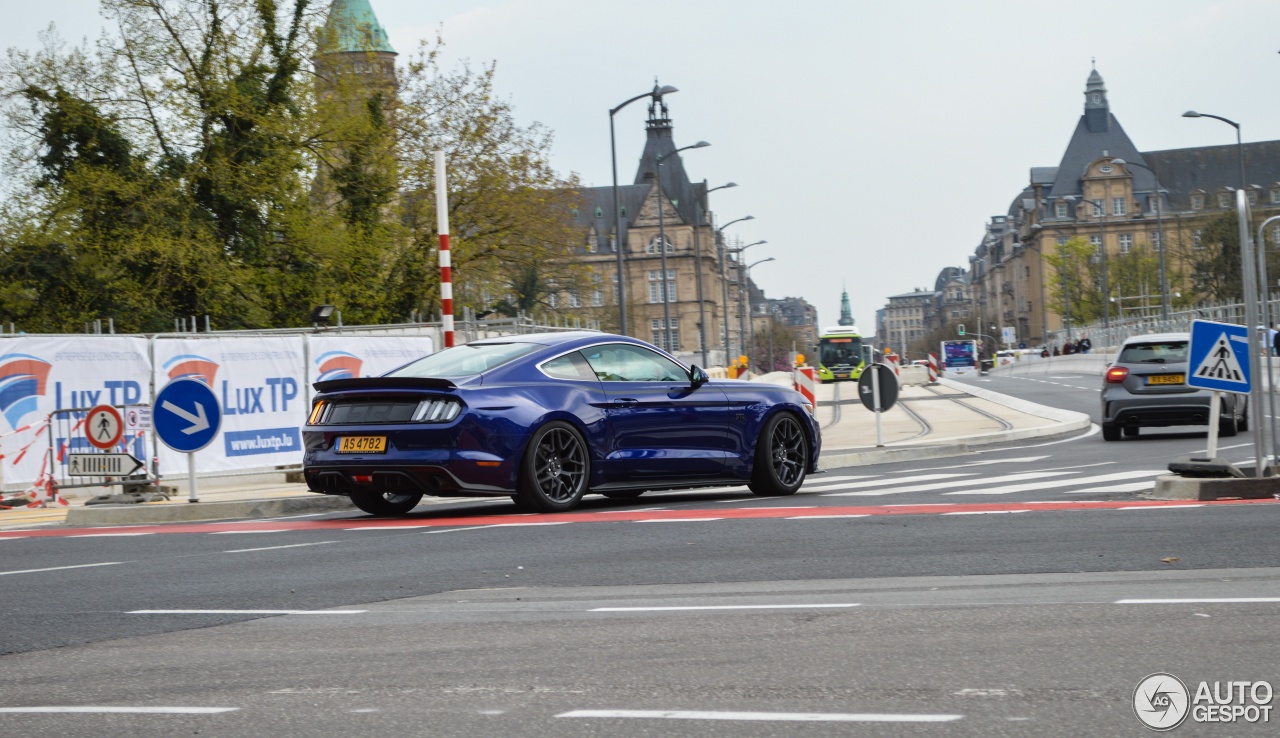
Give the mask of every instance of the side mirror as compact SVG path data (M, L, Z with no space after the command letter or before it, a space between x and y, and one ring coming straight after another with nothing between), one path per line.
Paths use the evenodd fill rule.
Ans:
M689 371L691 385L696 388L708 382L710 378L706 371L696 365L692 365Z

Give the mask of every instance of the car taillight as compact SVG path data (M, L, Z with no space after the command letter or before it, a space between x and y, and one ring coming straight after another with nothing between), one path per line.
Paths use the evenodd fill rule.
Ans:
M420 402L412 417L412 422L440 423L452 421L460 413L461 405L454 399L440 399L424 400Z
M1111 383L1122 383L1129 374L1129 370L1124 367L1111 367L1106 374L1106 382Z
M311 425L317 425L321 416L323 410L326 404L323 401L314 403L313 409L309 417L308 424Z

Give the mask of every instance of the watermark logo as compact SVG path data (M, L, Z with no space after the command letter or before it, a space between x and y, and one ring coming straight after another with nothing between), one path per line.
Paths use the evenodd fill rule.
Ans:
M1272 707L1273 689L1268 681L1200 681L1193 694L1182 680L1169 673L1155 673L1143 679L1134 691L1133 704L1135 714L1144 725L1155 731L1170 731L1189 719L1196 723L1268 723Z
M1190 694L1186 686L1179 678L1167 673L1156 673L1148 676L1139 683L1133 694L1133 708L1139 720L1146 726L1156 731L1169 731L1180 725L1187 718L1190 699Z
M360 377L363 363L361 359L351 353L340 351L325 352L315 360L319 373L319 381L356 378Z
M163 366L171 380L185 378L190 378L200 380L210 387L214 387L214 381L219 368L219 364L205 357L197 355L179 355L167 360Z
M11 428L18 428L26 415L37 410L38 398L45 395L48 376L52 367L50 363L38 357L25 354L5 354L0 357L0 408Z

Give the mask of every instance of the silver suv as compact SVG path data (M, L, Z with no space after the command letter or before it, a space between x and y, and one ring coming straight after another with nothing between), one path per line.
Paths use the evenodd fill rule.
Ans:
M1186 386L1185 381L1188 370L1189 333L1167 333L1137 336L1126 339L1116 360L1106 371L1101 396L1102 435L1105 441L1115 441L1124 436L1138 436L1140 428L1209 424L1210 392ZM1220 436L1233 436L1248 429L1247 396L1224 393L1218 419Z

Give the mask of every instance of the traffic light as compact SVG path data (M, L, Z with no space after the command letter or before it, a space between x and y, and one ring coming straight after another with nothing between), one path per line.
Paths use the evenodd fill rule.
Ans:
M958 335L960 336L964 336L965 334L965 327L962 323L958 327Z

